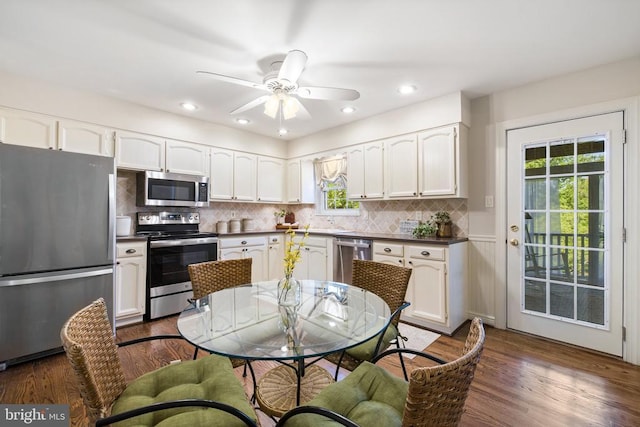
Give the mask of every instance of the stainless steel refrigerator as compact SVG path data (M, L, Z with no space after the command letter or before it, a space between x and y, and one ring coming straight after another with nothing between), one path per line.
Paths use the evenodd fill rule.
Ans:
M73 313L101 296L106 300L111 321L113 325L115 242L115 179L113 158L18 146L0 143L0 371L12 364L61 351L60 330L64 323Z

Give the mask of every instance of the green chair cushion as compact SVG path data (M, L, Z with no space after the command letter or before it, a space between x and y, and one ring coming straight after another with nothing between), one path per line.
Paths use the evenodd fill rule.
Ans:
M344 379L325 388L316 397L305 405L318 406L337 412L361 426L392 427L401 426L408 386L407 382L391 374L382 368L365 361ZM314 414L303 414L292 417L286 424L287 427L299 427L320 426L325 427L339 426L340 424L320 415Z
M206 399L228 404L240 410L255 420L256 415L245 394L244 388L234 373L230 360L225 357L211 355L204 358L168 366L141 376L130 384L114 403L111 414L116 414L151 404L167 401L186 399ZM116 424L120 427L147 426L153 425L179 427L191 427L199 425L216 426L245 426L240 420L232 415L214 409L190 407L159 411L139 416Z
M358 360L371 360L374 356L374 352L379 338L379 334L371 339L359 345L345 351L348 355ZM391 323L385 332L382 344L381 345L379 351L383 351L388 347L390 342L398 336L398 329Z

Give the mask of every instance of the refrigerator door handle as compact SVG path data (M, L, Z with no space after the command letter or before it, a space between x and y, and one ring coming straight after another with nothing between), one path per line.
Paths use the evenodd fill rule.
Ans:
M45 276L37 275L37 277L12 279L10 278L0 279L0 288L4 287L43 283L57 281L70 280L74 279L91 277L104 275L113 273L113 267L106 268L97 270L83 271L73 273L69 273L57 275L53 274Z
M108 250L107 259L110 261L114 261L114 251L115 229L115 211L116 207L115 192L115 174L109 174L108 177L108 245L107 252Z

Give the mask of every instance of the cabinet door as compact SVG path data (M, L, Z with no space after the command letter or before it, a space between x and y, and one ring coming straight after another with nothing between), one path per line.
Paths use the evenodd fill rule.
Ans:
M300 159L287 162L287 172L286 183L287 181L286 200L289 203L315 203L315 186L313 164L311 160Z
M58 122L58 146L61 150L73 152L111 157L114 155L114 138L113 140L114 131L97 125L72 121L62 120Z
M0 109L0 142L46 149L56 149L56 120L51 117L43 115L16 110Z
M347 153L347 168L348 172L347 189L347 198L355 200L365 197L365 146L363 145L359 145L354 147L351 147Z
M117 131L116 134L116 165L120 168L136 170L141 170L164 171L165 165L165 140L161 138L142 134Z
M417 197L417 161L415 160L417 155L417 138L415 134L413 135L403 136L391 138L385 141L386 170L384 180L387 186L387 194L389 198L402 198Z
M211 148L210 185L210 199L233 200L234 158L234 151L215 148Z
M234 156L234 178L233 183L234 187L234 200L243 201L255 201L256 197L256 170L257 156L252 154L236 152Z
M456 149L456 138L457 134L455 126L430 130L419 133L418 138L418 147L419 193L422 196L452 196L456 194L456 170L457 166Z
M268 236L268 265L267 280L278 280L282 278L284 274L284 247L282 241L282 236L276 235Z
M209 147L182 141L168 140L166 143L166 172L208 176L209 160Z
M281 159L259 156L257 162L257 200L264 202L275 202L279 203L283 202L284 184L284 161Z
M244 248L244 258L252 257L252 282L256 282L266 280L267 258L268 255L266 246L254 246L250 247Z
M139 316L144 314L145 310L146 257L141 256L139 257L118 259L118 263L116 267L116 307L115 312L116 320L132 316Z
M312 246L303 247L305 253L307 273L307 279L322 280L328 280L327 273L327 249L325 246L324 248Z
M446 324L447 320L446 291L446 263L444 262L415 259L405 259L405 265L413 270L406 296L406 300L412 304L405 310L407 316L423 319L430 321Z
M379 142L368 144L364 147L364 173L365 198L370 199L383 198L384 194L384 182L383 178L384 174L383 144Z

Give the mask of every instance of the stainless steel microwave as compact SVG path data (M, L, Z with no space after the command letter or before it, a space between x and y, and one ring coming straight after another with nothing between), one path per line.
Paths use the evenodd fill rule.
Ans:
M136 204L139 206L162 206L185 207L209 207L209 177L184 174L167 173L150 171L145 171L137 173L137 187Z

